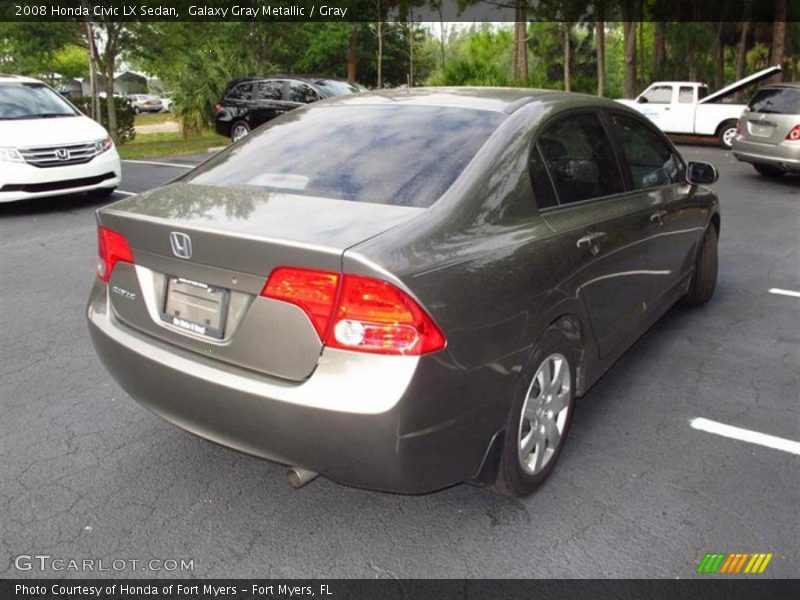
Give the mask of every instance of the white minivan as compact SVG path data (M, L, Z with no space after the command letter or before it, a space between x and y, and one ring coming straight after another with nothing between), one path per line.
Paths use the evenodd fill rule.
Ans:
M0 74L0 203L50 196L85 193L101 198L110 196L120 183L121 167L120 158L108 133L100 124L84 115L50 87L35 79L20 76Z

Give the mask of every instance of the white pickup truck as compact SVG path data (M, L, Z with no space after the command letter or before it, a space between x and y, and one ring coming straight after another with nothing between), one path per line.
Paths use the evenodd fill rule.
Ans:
M617 100L637 110L646 116L666 133L718 137L723 148L730 149L737 130L737 121L747 106L743 104L726 103L722 101L743 88L763 80L781 71L781 66L773 66L740 80L712 94L705 83L680 81L655 82L634 100Z

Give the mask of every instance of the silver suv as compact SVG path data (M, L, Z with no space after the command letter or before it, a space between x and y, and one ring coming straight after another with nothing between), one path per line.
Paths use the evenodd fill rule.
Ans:
M732 151L738 160L751 163L760 174L772 177L781 176L788 172L800 173L800 83L781 83L767 86L759 90L752 99L739 121L737 133L732 145Z

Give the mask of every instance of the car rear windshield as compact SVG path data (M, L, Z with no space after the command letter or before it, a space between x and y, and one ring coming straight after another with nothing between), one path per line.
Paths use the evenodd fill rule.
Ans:
M800 114L800 89L784 88L767 88L757 92L750 104L750 108L751 112L778 114Z
M206 163L183 181L223 187L240 186L384 204L426 207L434 203L452 184L505 116L500 113L468 109L421 106L315 106L306 110L300 109L287 114Z
M0 87L0 120L10 120L76 116L76 112L61 96L43 84L27 83L2 83Z

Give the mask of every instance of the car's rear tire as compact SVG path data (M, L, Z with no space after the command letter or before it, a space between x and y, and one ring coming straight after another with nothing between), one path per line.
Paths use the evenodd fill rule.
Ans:
M245 137L249 134L251 130L248 124L244 121L236 121L231 128L231 134L230 136L233 143Z
M753 166L756 171L760 174L767 177L776 178L785 175L786 171L777 167L766 165L754 164Z
M134 106L133 109L134 114L138 115L139 114L141 113L141 109L138 107Z
M700 306L708 302L714 294L717 280L718 268L718 238L716 228L710 224L705 233L696 260L694 272L688 290L682 300L684 304L691 306Z
M521 375L519 384L506 424L504 440L499 459L498 474L492 490L500 494L519 497L527 496L540 486L550 474L562 450L571 423L574 403L576 356L572 341L557 327L551 327L542 336Z
M737 133L737 126L738 122L734 118L723 122L717 129L717 134L720 144L723 149L730 150L732 147L733 140Z

